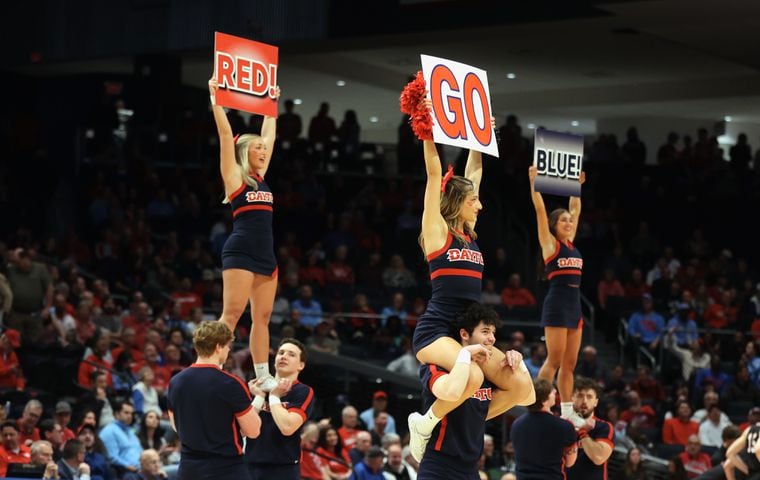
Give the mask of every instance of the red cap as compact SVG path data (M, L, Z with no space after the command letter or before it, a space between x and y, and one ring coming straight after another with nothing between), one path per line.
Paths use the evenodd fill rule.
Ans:
M3 334L8 340L11 345L13 349L19 348L21 344L21 339L20 334L17 330L13 329L6 329Z
M376 391L373 395L373 400L382 398L383 399L387 399L388 397L387 393L384 391Z

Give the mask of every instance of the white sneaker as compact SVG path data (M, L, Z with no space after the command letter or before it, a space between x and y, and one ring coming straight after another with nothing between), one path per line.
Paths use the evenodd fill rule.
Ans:
M408 417L408 423L410 438L409 446L412 457L419 463L422 459L428 442L430 438L430 435L424 435L420 433L417 427L417 423L422 419L422 415L417 412L413 412Z
M260 387L262 391L267 392L267 393L277 387L278 383L276 379L272 376L270 375L265 378L262 383Z
M582 427L582 426L586 424L586 419L580 416L577 412L573 412L567 417L565 419L572 423L575 428L578 429Z

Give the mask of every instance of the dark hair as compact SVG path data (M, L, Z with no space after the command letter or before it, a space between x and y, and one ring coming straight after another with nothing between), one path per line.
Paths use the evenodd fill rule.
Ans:
M15 421L9 420L7 420L0 425L0 431L7 427L11 427L18 432L19 432L19 428Z
M45 433L47 433L55 430L56 422L52 419L47 419L40 422L38 427L40 436L41 439L45 439Z
M335 428L331 426L319 430L319 435L317 443L318 446L321 447L337 457L342 460L343 459L342 455L343 445L342 439ZM337 443L333 449L330 448L327 443L327 432L331 430L334 431L337 437Z
M585 390L593 390L597 398L599 398L602 390L599 384L594 380L587 377L580 376L576 376L574 382L574 392L579 392Z
M639 464L635 465L631 461L631 453L635 450L639 451L640 456L642 451L637 447L633 446L635 447L630 448L626 454L624 470L625 474L630 476L632 473L639 472L644 470L643 463L643 459L640 458ZM640 478L646 478L644 475Z
M741 436L741 432L737 426L733 425L729 425L724 428L722 432L721 437L723 441L734 440Z
M456 339L460 338L459 333L460 329L465 329L469 335L472 335L475 329L481 322L489 326L497 326L500 319L498 314L493 308L485 306L476 302L471 304L465 309L459 312L451 323L451 336Z
M141 417L139 432L137 436L143 449L153 448L157 450L161 447L163 436L164 438L164 430L160 424L160 415L154 410L149 410ZM153 433L152 438L148 439L148 429L146 423L146 418L151 413L153 413L157 416L159 423ZM152 445L149 443L152 439Z
M134 408L132 403L130 401L124 400L116 400L112 402L112 409L114 413L120 413L123 408L124 404L130 406Z
M62 455L63 459L67 460L76 458L78 454L79 454L85 451L85 447L82 441L75 439L69 439L64 445Z
M530 412L537 412L541 411L543 407L543 403L547 401L554 387L548 380L538 378L534 380L535 402L531 405L527 407Z
M300 341L291 337L287 337L289 338L284 338L280 341L278 345L278 351L284 344L289 343L294 345L299 348L300 352L300 361L306 364L308 357L308 353L304 344Z

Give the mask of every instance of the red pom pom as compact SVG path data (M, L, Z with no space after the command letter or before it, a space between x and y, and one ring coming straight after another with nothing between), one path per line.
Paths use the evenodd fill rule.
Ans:
M429 111L424 105L426 86L422 71L418 71L414 80L408 83L403 90L400 96L400 111L410 116L410 121L413 131L418 138L422 140L433 140L432 129L433 122Z
M428 111L424 111L412 116L410 120L413 132L421 140L433 140L433 134L432 129L433 123L431 115Z
M408 83L404 88L400 96L400 108L401 112L411 116L414 116L421 107L423 100L424 102L426 86L422 71L418 71L414 80Z

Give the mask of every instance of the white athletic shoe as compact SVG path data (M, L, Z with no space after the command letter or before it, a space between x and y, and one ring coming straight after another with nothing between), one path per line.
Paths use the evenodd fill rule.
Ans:
M263 381L260 387L262 391L267 392L267 393L277 387L278 383L276 379L273 376L269 375Z
M580 416L577 412L573 412L567 417L565 419L572 423L575 428L578 429L584 425L586 424L586 419Z
M409 446L412 457L418 462L422 460L427 444L430 438L430 435L424 435L420 433L417 427L417 423L422 419L422 415L417 412L413 412L408 417L408 423L410 438Z

